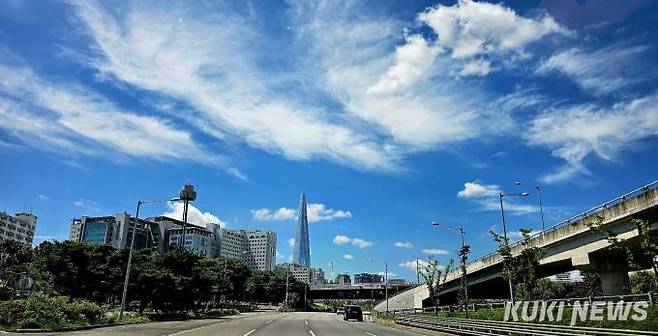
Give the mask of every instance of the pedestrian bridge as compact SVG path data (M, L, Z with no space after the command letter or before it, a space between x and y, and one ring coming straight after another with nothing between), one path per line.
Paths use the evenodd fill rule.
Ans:
M544 248L545 254L540 263L540 276L548 276L572 270L584 270L598 273L601 279L604 295L624 294L628 288L628 271L632 270L627 263L625 255L621 255L610 248L610 243L600 233L590 229L589 225L594 221L601 221L604 230L615 232L625 245L636 251L640 249L638 228L630 221L634 218L649 220L651 233L658 233L658 180L570 218L548 229L530 237L528 246ZM508 284L502 277L502 256L497 252L493 252L467 263L467 280L469 284L469 298L509 298ZM428 300L429 294L426 286L422 285L399 294L389 299L389 309L404 309L422 307L424 301ZM460 288L461 271L458 267L447 274L441 297L444 302L454 301ZM518 255L524 248L520 241L510 245L513 255ZM385 310L383 303L374 308L377 310ZM649 260L641 267L649 268ZM658 240L658 234L654 234L651 239Z

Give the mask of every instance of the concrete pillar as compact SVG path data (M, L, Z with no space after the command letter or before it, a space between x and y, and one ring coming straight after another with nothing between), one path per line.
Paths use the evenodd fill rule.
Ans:
M629 294L629 279L628 272L629 270L626 256L622 254L610 254L608 255L594 257L590 255L591 265L595 267L590 271L596 272L599 276L601 281L603 295L612 295Z
M629 278L627 270L620 270L618 271L599 271L598 274L601 280L602 288L603 295L614 295L627 294L629 287Z

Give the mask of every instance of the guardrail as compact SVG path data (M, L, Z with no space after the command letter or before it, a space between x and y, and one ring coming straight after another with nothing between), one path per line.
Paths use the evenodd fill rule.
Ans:
M650 191L658 188L658 180L657 180L629 192L616 198L584 211L558 223L545 230L539 232L529 237L530 241L562 228L574 222L593 215L597 214L610 207L620 204L630 198L642 195ZM472 264L495 256L499 254L496 250L472 260L467 263L467 267ZM449 281L461 276L461 270L455 269L448 273ZM524 241L518 241L508 245L512 248L521 245Z
M652 306L657 303L653 296L653 293L620 295L606 296L586 297L542 300L548 302L566 302L565 307L573 306L577 302L581 304L597 301L614 302L645 302ZM463 311L463 305L443 305L445 306L419 308L399 309L389 310L388 314L396 315L404 315L424 313L450 312ZM498 301L492 301L484 303L475 303L467 305L467 311L486 310L504 308L508 300L500 300ZM373 311L373 315L386 314L386 312Z
M443 332L455 335L519 335L550 336L559 335L563 336L580 335L602 335L623 336L646 335L658 335L658 332L622 329L599 328L546 324L515 322L507 322L491 320L480 320L453 318L434 318L410 315L397 317L394 321L399 324Z

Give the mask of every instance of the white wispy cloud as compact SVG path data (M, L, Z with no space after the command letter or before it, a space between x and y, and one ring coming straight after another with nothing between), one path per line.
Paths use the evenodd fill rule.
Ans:
M291 238L287 241L290 248L293 248L295 243L295 238Z
M82 198L73 202L74 207L78 207L91 212L96 212L100 210L100 208L99 204L95 201L89 199L83 198Z
M448 250L435 248L426 248L428 249L423 249L421 252L424 254L431 256L442 255L449 255L450 253Z
M322 108L306 104L290 95L289 89L282 92L276 88L290 81L290 74L267 70L259 66L259 48L253 48L263 42L258 26L247 17L212 8L150 4L123 6L110 11L95 2L74 2L78 17L94 42L94 52L84 58L89 66L96 68L104 76L187 103L194 108L192 119L212 136L222 139L228 134L251 146L295 160L325 159L367 170L396 170L397 158L393 152L370 135L333 122L324 117Z
M343 254L343 259L348 260L353 260L353 256L349 254L345 254L344 256Z
M414 245L412 242L406 241L404 242L396 242L393 244L395 247L404 248L410 249L414 247Z
M618 43L595 50L578 47L559 52L542 62L537 69L537 73L544 74L554 71L558 71L571 78L587 93L592 93L596 95L611 93L645 80L653 76L646 76L646 72L640 74L640 71L646 71L644 66L637 67L639 56L650 48L646 45L630 46Z
M564 160L566 164L541 178L544 183L553 183L565 181L576 176L588 175L591 173L584 164L584 160L592 154L599 158L606 160L613 160L620 152L632 148L632 144L643 139L658 136L658 95L651 95L640 98L631 99L608 106L599 106L591 104L584 104L551 109L539 115L532 120L530 129L526 134L529 145L540 146L550 149L553 156Z
M464 189L458 192L457 197L466 199L473 198L477 198L494 196L498 196L500 192L499 186L495 185L484 185L477 182L468 182L464 184Z
M309 222L315 222L324 221L342 218L348 218L352 216L351 212L347 210L337 210L332 208L328 208L326 205L319 203L312 203L307 205L307 216ZM252 217L257 220L289 220L295 218L297 211L291 208L282 207L275 210L271 210L267 208L255 209L251 210Z
M132 156L161 160L184 159L210 164L219 164L221 160L218 156L209 153L196 144L189 133L179 130L166 120L137 114L114 105L103 97L76 84L69 84L44 80L24 65L4 65L4 59L0 59L0 90L6 97L0 104L0 127L27 144L39 149L54 151L66 154L100 155L111 151L123 153Z
M227 173L245 182L248 182L249 180L248 176L238 169L239 168L234 167L230 167L227 169Z
M480 208L477 210L484 211L500 211L499 194L501 192L501 188L497 185L491 185L483 184L476 181L472 182L468 182L464 184L464 189L457 193L457 198L468 199L478 204ZM539 208L535 205L521 204L507 196L504 201L505 212L516 215L520 215L538 212Z
M361 248L361 249L369 247L373 245L374 243L370 241L365 240L361 238L353 238L343 235L336 235L333 240L334 245L343 245L350 244L357 247Z
M351 242L351 238L348 237L343 235L336 235L333 240L333 243L337 245L343 245L348 244Z
M551 16L544 14L536 18L528 18L520 16L512 9L501 4L461 0L452 6L438 5L419 14L418 19L429 26L438 36L435 43L438 47L448 51L452 59L465 61L460 74L484 76L491 71L489 59L510 59L510 53L523 57L525 53L526 46L550 34L567 35L573 35L570 31L558 24Z
M416 259L412 260L411 260L403 262L398 265L400 267L416 273L417 269L421 272L423 272L425 267L428 265L428 260L418 259L418 263Z
M218 224L222 227L226 227L226 223L217 216L209 212L204 212L199 209L190 203L188 206L188 222L194 224L201 226L205 226L210 223ZM164 216L179 220L183 220L183 216L184 204L181 202L168 202L168 211L161 215Z

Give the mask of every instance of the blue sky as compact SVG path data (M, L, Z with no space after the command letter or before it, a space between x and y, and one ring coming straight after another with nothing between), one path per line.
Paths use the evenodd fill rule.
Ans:
M456 233L431 226L432 220L465 227L474 258L495 248L487 231L501 229L496 193L531 191L540 184L548 225L657 179L658 121L658 5L651 1L573 1L563 0L486 2L458 1L290 1L282 2L219 1L166 3L160 2L4 1L0 3L0 165L5 191L0 199L0 208L9 212L32 210L38 215L37 240L66 238L71 217L134 211L136 200L173 197L184 183L194 183L199 193L192 216L194 222L221 221L229 228L257 228L277 231L280 261L290 257L295 213L301 191L307 193L310 205L312 264L325 268L333 260L336 272L380 271L384 267L368 259L386 260L395 276L416 279L405 263L434 254L443 262L455 257L458 242ZM535 193L529 198L507 200L506 206L510 229L540 227ZM146 215L179 214L179 207L164 204L145 206Z

